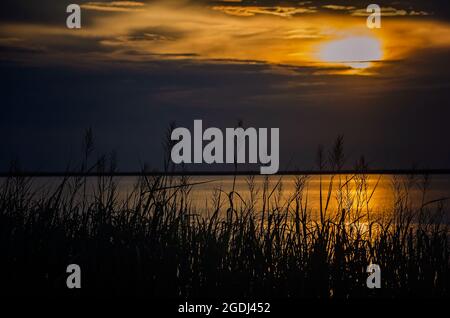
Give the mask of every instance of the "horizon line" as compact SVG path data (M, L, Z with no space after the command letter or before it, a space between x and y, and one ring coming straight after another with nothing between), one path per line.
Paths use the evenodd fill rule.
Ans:
M266 176L289 175L331 175L366 174L372 175L376 174L385 175L450 175L450 169L365 169L361 170L353 169L342 169L340 170L287 170L279 171L274 174L261 174L259 170L227 171L172 171L168 172L158 171L131 171L101 172L53 171L46 171L42 172L34 171L4 172L0 172L0 177L4 178L7 177L99 177L103 176L108 177L115 176L119 177L144 176L212 176L257 175Z

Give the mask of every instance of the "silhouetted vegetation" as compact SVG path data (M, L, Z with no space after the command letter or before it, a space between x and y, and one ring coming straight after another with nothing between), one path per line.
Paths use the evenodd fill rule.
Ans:
M260 189L252 176L247 178L248 190L246 194L217 189L207 214L200 214L191 203L190 192L193 186L189 177L139 176L135 185L125 197L119 195L115 178L110 176L90 179L83 177L65 177L53 188L37 189L33 179L25 177L12 177L4 179L0 191L1 265L3 269L2 287L21 295L80 296L100 297L111 296L176 298L199 297L224 298L263 297L305 297L338 298L423 296L428 297L449 296L450 279L448 227L441 217L446 213L444 201L426 202L425 198L427 177L422 181L424 198L420 207L412 207L408 192L417 180L413 178L394 182L395 200L392 213L383 217L371 214L370 201L377 186L369 188L366 174L356 174L352 176L332 176L331 180L320 184L320 211L311 211L308 205L307 176L295 176L295 190L287 200L282 200L283 179L275 176L267 179ZM104 157L89 166L92 142L88 134L81 171L115 172L115 156ZM321 148L318 154L319 170L327 166L339 171L344 161L342 138L339 138L328 156ZM73 263L80 264L82 271L82 290L66 289L66 266ZM379 264L382 270L382 289L371 290L366 287L366 267L371 263ZM362 158L355 169L367 169L366 164ZM336 200L337 208L331 209L331 200Z

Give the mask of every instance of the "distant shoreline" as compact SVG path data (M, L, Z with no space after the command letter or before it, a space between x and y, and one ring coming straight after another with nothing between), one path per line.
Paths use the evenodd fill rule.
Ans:
M113 172L90 172L86 173L73 171L63 172L41 172L25 171L23 172L0 172L0 178L13 177L94 177L98 177L102 176L109 177L113 176L118 177L149 176L232 176L261 175L259 171L183 171L172 172L150 171L143 172L135 171ZM380 175L450 175L450 169L377 169L361 170L348 169L344 170L324 170L320 171L316 170L285 170L269 176L298 175L348 175L357 174Z

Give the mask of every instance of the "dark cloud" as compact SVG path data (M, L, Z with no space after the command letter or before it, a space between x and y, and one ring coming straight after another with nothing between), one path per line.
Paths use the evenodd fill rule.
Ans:
M0 22L5 23L21 23L47 25L65 26L68 13L66 13L67 6L73 3L81 5L90 2L84 0L80 1L66 0L41 0L37 1L19 0L3 0L2 3L0 13ZM84 27L91 25L94 19L103 16L121 13L119 12L108 12L85 10L82 9L82 23ZM108 3L112 1L99 0L98 2Z
M126 46L104 45L108 43L173 41L187 36L181 29L162 27L135 28L121 37L112 35L79 37L70 33L43 35L25 40L9 36L4 30L0 41L1 100L0 135L2 139L0 170L7 170L10 160L19 158L26 168L41 170L61 170L81 156L81 139L85 128L93 127L97 154L117 150L120 169L138 169L144 161L155 167L161 167L163 156L162 145L166 129L173 120L183 126L191 127L194 119L204 119L204 126L233 127L241 119L245 126L264 127L279 127L281 135L281 168L312 168L317 144L330 144L337 135L344 134L350 162L364 153L374 167L385 168L409 167L413 162L428 167L450 167L450 142L447 137L450 99L450 66L446 62L450 53L447 46L424 47L402 58L381 63L375 76L351 76L335 74L349 67L299 66L269 63L251 59L223 58L200 59L198 54L186 51L160 53ZM65 3L57 1L8 1L0 16L2 22L23 22L41 24L58 24L65 22ZM434 12L441 17L447 17L448 2L381 2L388 6ZM310 6L334 5L357 6L360 1L314 1ZM277 5L278 1L256 1L264 6ZM115 14L89 11L88 15ZM119 52L123 58L108 59ZM230 3L244 6L254 2Z
M260 64L201 63L193 61L156 61L147 63L111 64L101 68L87 69L60 67L36 68L2 64L2 116L0 120L0 134L4 137L1 167L6 167L10 159L19 158L29 169L63 169L67 163L80 155L81 137L85 128L93 126L98 152L118 151L121 169L138 169L141 162L148 162L154 167L161 167L163 155L162 144L167 126L174 121L183 126L191 127L194 119L203 119L205 126L232 127L241 119L247 127L280 127L282 167L309 168L313 166L315 150L318 144L329 144L339 134L345 134L350 161L364 153L375 167L408 167L414 162L430 167L450 166L450 146L446 136L450 111L448 67L443 67L437 72L425 72L419 76L408 72L396 75L396 68L379 78L363 76L314 75L315 68L292 68L284 73L270 65ZM436 50L429 56L418 55L411 59L399 62L408 67L430 69L434 61L442 61L449 52Z
M360 9L364 9L372 2L366 2L359 0L321 0L299 1L289 0L281 2L274 0L243 0L240 2L206 1L215 5L230 6L262 6L267 7L288 6L310 8L315 8L319 12L326 12L330 10L344 14L352 13L355 10ZM392 9L402 10L406 10L406 15L416 15L422 13L428 13L432 15L446 20L450 19L450 2L446 0L435 0L431 1L413 0L380 0L375 2L383 7L388 7Z
M65 13L66 7L75 1L43 0L38 1L18 0L4 0L2 3L2 9L0 12L0 21L5 22L16 22L50 24L65 24L67 14ZM189 3L213 6L237 6L246 7L250 6L277 7L316 8L318 12L331 10L323 6L328 6L353 7L361 9L366 7L369 3L359 0L318 0L304 1L286 0L281 2L274 0L243 0L240 2L233 2L202 0L183 1ZM446 0L435 0L431 1L413 0L380 0L375 2L381 6L407 10L409 12L418 12L422 11L430 13L437 17L446 19L450 19L450 2ZM84 1L74 2L84 6L92 3L98 4L98 7L102 7L102 2L104 8L126 8L137 9L140 7L130 6L123 6L111 5L111 3L119 3L122 1L110 1L106 0L92 1ZM90 10L83 10L83 21L87 26L91 23L94 16L120 13L121 12ZM153 3L154 1L146 0L144 1L132 1L142 3ZM354 10L349 8L348 10L333 10L344 12Z

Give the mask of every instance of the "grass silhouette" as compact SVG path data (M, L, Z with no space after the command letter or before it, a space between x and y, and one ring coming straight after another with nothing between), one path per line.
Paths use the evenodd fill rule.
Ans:
M180 299L202 297L218 299L235 298L310 298L331 299L394 297L448 297L450 285L449 241L447 224L441 219L447 213L443 199L428 203L425 199L428 178L424 178L422 205L413 208L409 195L414 179L394 180L395 204L388 217L381 218L371 213L370 202L376 187L369 188L366 175L357 173L351 176L332 176L330 181L320 181L320 208L315 219L308 205L308 176L295 176L295 191L286 199L282 200L283 180L280 176L273 185L267 177L259 190L253 176L247 177L248 190L245 195L234 190L227 192L217 189L206 214L200 214L191 203L192 180L188 177L141 176L125 198L119 196L114 176L100 176L89 180L84 176L62 178L56 187L37 190L33 179L22 176L5 178L0 189L0 246L2 253L3 286L13 295L33 295L81 297L136 297ZM115 172L115 157L104 157L89 165L93 145L92 132L86 134L84 158L79 171ZM337 172L343 167L343 140L340 136L327 156L320 147L317 161L319 169L331 168ZM73 263L80 265L82 272L82 289L69 291L66 286L66 266ZM381 266L382 288L374 290L366 288L366 268L371 262ZM362 158L355 168L362 171L368 167ZM331 200L336 200L337 207L331 207ZM168 161L166 171L172 169Z

